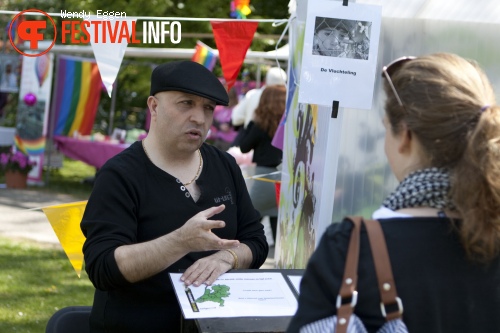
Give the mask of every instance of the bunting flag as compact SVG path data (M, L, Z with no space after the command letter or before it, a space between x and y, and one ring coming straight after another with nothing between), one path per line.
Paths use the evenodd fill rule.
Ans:
M271 144L275 147L281 150L283 150L284 144L285 121L286 120L285 113L283 113L283 114L280 121L274 136L273 137Z
M246 19L246 16L250 14L251 10L249 6L250 0L232 0L230 4L230 9L231 11L230 16L234 18L241 19Z
M227 85L228 92L236 81L247 51L251 44L251 43L259 22L231 21L228 22L211 22L212 27L215 40L219 53L219 57L222 69Z
M50 223L61 245L77 275L80 277L84 259L83 252L83 246L86 239L81 230L80 224L88 201L74 202L44 207L35 209L42 209ZM276 195L276 200L279 200L279 186L281 182L281 171L274 171L274 172L246 177L245 180L250 179L267 182L275 183Z
M58 62L58 71L56 81L56 88L54 100L55 104L55 120L54 135L60 135L67 136L71 135L76 131L83 135L89 135L91 132L101 95L101 91L102 83L98 68L96 63L90 60L66 57L60 56Z
M84 259L82 250L85 238L81 230L80 225L87 202L87 201L76 202L51 206L41 208L49 221L61 245L76 273L80 277Z
M205 44L198 40L195 48L195 52L191 60L200 64L201 64L211 71L212 71L215 65L217 57L215 54L214 50Z
M114 26L117 27L121 23L121 27L120 36L126 32L129 38L118 38L118 41L112 42L111 43L102 41L96 42L96 35L104 36L106 29L106 25L110 29L109 21L104 20L99 16L90 15L91 21L101 21L103 24L98 25L95 29L88 29L91 45L99 70L100 75L109 97L112 98L112 92L115 86L114 84L116 79L131 36L134 30L137 19L127 18L114 18Z

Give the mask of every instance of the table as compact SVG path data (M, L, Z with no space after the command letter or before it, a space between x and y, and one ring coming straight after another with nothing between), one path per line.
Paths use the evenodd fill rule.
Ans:
M287 317L242 317L220 318L205 318L192 320L196 326L196 331L202 333L226 333L230 332L234 333L238 332L257 332L261 333L266 332L285 332L292 318L291 315ZM303 275L305 269L260 269L257 271L272 272L279 272L284 275ZM285 279L289 285L296 298L298 298L298 295L293 287L287 279ZM186 325L188 329L183 329L182 332L193 332L193 327L188 327L191 325ZM252 270L239 270L243 272L250 271Z
M53 140L58 150L66 156L73 159L82 161L99 169L104 165L106 161L131 145L129 144L119 144L108 141L100 141L84 140L70 137L60 136L55 136Z

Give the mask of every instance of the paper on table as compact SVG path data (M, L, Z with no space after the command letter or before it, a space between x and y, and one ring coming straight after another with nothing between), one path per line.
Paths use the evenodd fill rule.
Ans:
M267 273L253 272L251 273L226 273L221 276L210 286L202 285L198 287L192 286L186 288L180 278L182 274L178 273L169 273L185 319L203 318L244 317L292 316L297 310L297 301L281 273Z
M298 295L300 292L300 284L302 277L301 275L287 275L287 277L290 281L294 288Z

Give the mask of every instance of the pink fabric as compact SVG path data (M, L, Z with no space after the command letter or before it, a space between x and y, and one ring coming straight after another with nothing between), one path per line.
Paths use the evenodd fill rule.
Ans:
M232 126L231 123L232 108L224 106L217 106L214 111L213 118L214 119L213 124L211 128L211 133L209 139L219 139L225 142L232 143L237 135L237 133ZM225 126L229 128L224 130L220 126Z
M56 145L57 149L67 157L84 162L97 168L101 168L107 160L127 148L130 144L117 144L104 141L98 141L84 140L62 136L55 136L53 139Z
M226 152L228 153L234 157L238 165L243 166L255 165L252 161L253 157L253 150L247 153L242 153L239 147L230 147L228 151Z

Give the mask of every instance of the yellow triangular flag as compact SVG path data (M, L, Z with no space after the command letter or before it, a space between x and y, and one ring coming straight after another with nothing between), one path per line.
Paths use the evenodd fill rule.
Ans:
M76 202L51 206L41 208L47 217L60 242L62 247L71 263L79 278L80 277L83 264L83 254L82 249L85 239L80 227L80 223L84 213L87 201Z

